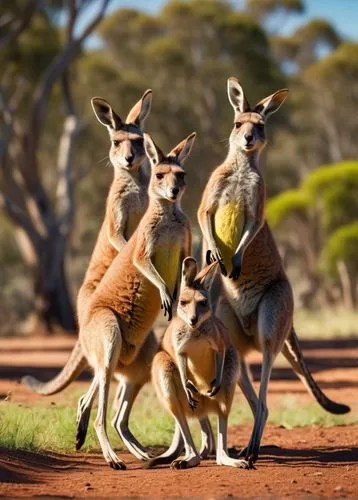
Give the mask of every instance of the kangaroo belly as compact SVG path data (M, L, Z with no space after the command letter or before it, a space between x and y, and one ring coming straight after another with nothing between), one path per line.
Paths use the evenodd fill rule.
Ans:
M215 214L214 221L214 234L215 240L222 254L225 265L228 271L232 269L231 263L231 259L235 252L240 240L242 234L244 223L244 213L240 205L239 200L234 200L222 206L219 206Z
M137 355L160 311L160 307L161 303L158 289L148 280L142 276L138 275L138 281L131 281L131 288L127 293L122 295L119 309L121 329L123 340L123 344L120 356L120 362L127 365L133 361Z
M188 364L188 375L197 388L202 394L206 394L210 390L212 381L215 377L215 367L214 352L208 341L204 339L196 340L187 344L185 350L187 354Z
M179 266L180 252L179 246L165 247L159 247L155 251L154 261L154 265L160 275L166 283L171 293L173 293L175 286L177 278Z

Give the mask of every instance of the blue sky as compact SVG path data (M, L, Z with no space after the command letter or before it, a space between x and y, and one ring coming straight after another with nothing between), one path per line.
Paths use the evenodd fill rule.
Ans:
M358 40L358 0L305 0L306 10L304 14L300 15L291 15L284 19L284 23L277 32L281 34L290 34L299 26L306 23L310 18L324 18L333 24L342 37L353 40ZM159 11L168 0L111 0L110 6L108 10L109 13L123 7L128 7L152 13ZM97 46L99 42L99 38L94 34L87 40L86 47L93 47ZM239 8L244 4L244 0L230 0ZM93 15L99 5L98 1L93 4L93 8L89 15ZM81 24L88 21L87 15L85 20L83 17L78 27L81 28Z
M302 15L291 16L283 26L282 33L290 33L298 26L304 23L311 18L316 17L323 17L330 21L336 28L343 37L358 40L358 0L306 0L306 12ZM124 6L144 10L148 12L157 12L166 2L166 0L112 0L110 10L112 11ZM239 6L243 4L242 0L237 0L233 2Z

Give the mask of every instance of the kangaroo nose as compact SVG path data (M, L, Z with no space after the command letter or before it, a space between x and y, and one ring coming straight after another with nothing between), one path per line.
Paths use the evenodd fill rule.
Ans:
M245 134L244 137L247 143L250 143L252 141L253 137L253 135L251 134Z
M195 316L191 318L190 321L190 326L195 326L197 324L198 318Z
M179 188L177 187L173 187L175 188L171 188L171 192L175 197L179 192Z
M134 159L134 155L132 154L125 157L125 158L128 163L128 164L132 164L132 163Z

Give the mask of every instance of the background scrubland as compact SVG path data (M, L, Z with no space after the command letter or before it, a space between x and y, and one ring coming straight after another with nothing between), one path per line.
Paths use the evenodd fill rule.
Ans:
M94 118L89 104L91 96L100 95L108 99L123 118L146 88L153 88L153 107L146 127L165 151L193 130L197 130L198 138L188 165L188 186L183 205L192 219L196 243L200 237L196 221L196 209L209 174L225 157L233 118L226 94L226 78L233 74L241 80L251 104L282 87L290 87L289 99L268 125L268 145L262 157L262 168L267 186L267 217L272 226L295 291L298 326L307 335L342 336L358 334L358 280L358 122L356 110L358 99L358 43L345 38L326 19L311 19L289 35L282 29L289 18L302 15L307 7L303 0L248 0L240 3L221 0L169 0L158 12L148 13L132 8L123 8L118 0L42 0L4 0L0 8L0 106L1 116L0 159L0 294L0 333L75 331L74 299L84 274L104 213L105 199L113 174L108 158L109 141L105 130Z

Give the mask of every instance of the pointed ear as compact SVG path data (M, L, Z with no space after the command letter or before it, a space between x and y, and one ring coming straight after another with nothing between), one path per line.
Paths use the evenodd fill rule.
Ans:
M265 118L266 118L273 113L277 111L285 100L288 94L288 89L282 89L278 91L262 100L255 106L254 111L260 114Z
M196 132L192 132L187 138L180 142L177 146L172 149L168 156L175 157L176 157L178 161L180 164L184 163L184 162L189 155L190 153L195 140L196 134Z
M122 127L123 123L120 117L115 112L109 103L105 99L98 97L93 97L91 100L91 104L96 117L100 123L104 125L113 130L118 130Z
M246 98L242 87L239 82L237 78L233 77L230 77L227 82L227 86L228 98L236 114L237 113L243 113L250 110L249 104Z
M145 121L149 114L151 109L152 95L152 90L148 88L145 92L142 97L133 107L129 113L126 119L126 123L133 123L140 127L143 127Z
M199 283L200 285L205 286L205 281L215 270L216 269L219 262L217 261L216 261L206 266L197 274L195 278L195 282Z
M159 164L165 157L165 156L158 146L156 146L156 145L152 139L149 134L144 133L143 135L145 152L150 162L152 166Z
M191 257L187 257L183 260L182 267L182 272L181 287L189 287L193 284L195 277L197 273L197 263L195 259Z

